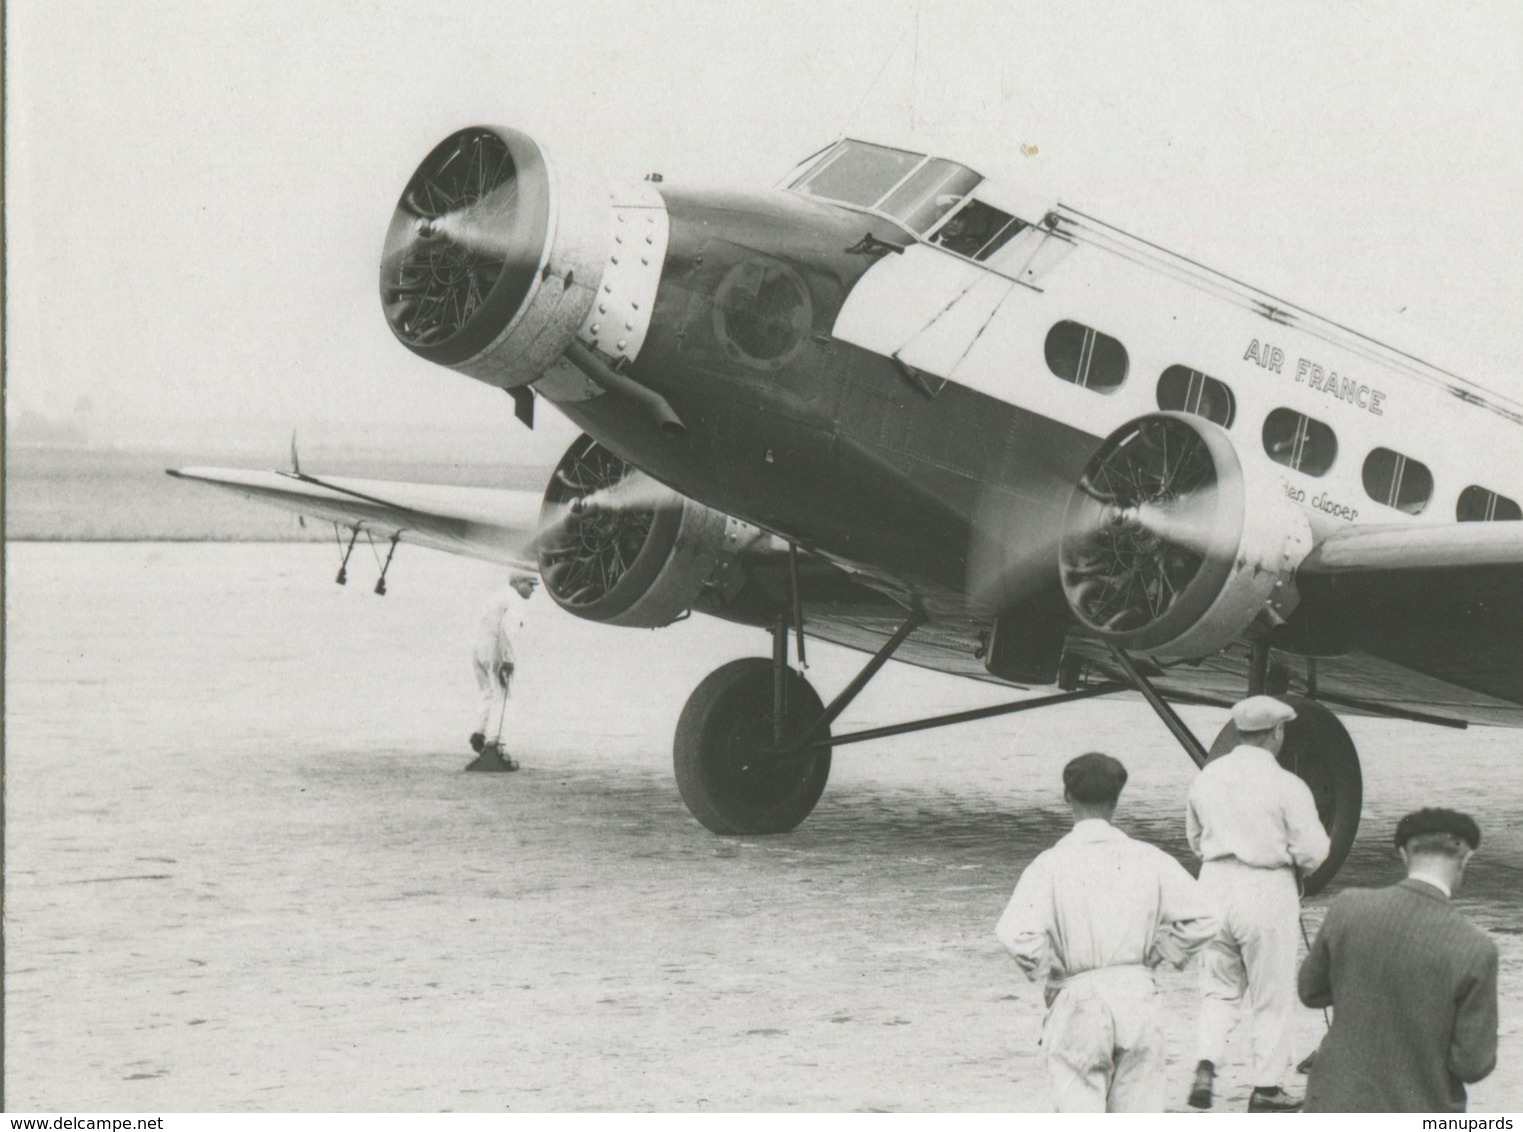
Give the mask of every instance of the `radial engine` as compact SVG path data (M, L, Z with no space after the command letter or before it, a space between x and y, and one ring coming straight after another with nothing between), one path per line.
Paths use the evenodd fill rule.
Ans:
M1293 573L1314 545L1307 519L1263 469L1243 464L1226 432L1214 423L1193 415L1165 412L1138 417L1109 436L1087 465L1069 499L1060 547L1061 582L1069 605L1080 622L1099 637L1124 649L1165 659L1196 658L1217 652L1258 624L1267 629L1287 619L1298 601Z
M654 628L668 625L698 605L713 613L740 594L747 580L740 552L767 535L759 529L687 499L644 476L611 451L584 435L571 445L555 469L545 493L541 521L539 567L546 590L559 606L584 619L620 626Z

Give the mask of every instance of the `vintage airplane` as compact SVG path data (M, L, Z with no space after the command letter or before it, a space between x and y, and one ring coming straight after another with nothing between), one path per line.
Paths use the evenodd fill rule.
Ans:
M507 390L527 426L543 398L582 428L539 499L461 488L207 469L176 472L319 517L359 532L519 565L536 564L550 597L575 616L619 626L661 627L693 610L772 631L772 655L728 662L698 684L676 724L675 781L693 816L716 833L777 833L797 827L822 795L835 749L857 741L1114 693L1140 693L1199 765L1209 756L1170 704L1227 704L1250 691L1286 695L1299 710L1280 759L1310 783L1335 848L1308 888L1324 886L1348 852L1360 817L1362 782L1356 749L1332 709L1447 726L1523 723L1523 406L1065 206L1033 199L954 161L847 138L808 158L773 189L739 193L684 188L652 178L610 189L512 129L471 127L450 135L423 160L403 191L383 247L379 291L390 330L417 356ZM888 659L1043 693L1000 706L832 736L832 723ZM792 634L801 660L808 635L873 654L827 707L789 659Z

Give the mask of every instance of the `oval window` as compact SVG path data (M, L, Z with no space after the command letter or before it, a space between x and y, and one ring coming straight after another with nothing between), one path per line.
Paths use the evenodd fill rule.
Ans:
M1457 502L1456 511L1457 520L1461 522L1488 521L1523 521L1523 508L1514 500L1479 486L1470 485L1461 492Z
M1052 373L1062 379L1098 392L1111 393L1123 383L1127 375L1128 359L1125 349L1118 340L1076 322L1065 320L1053 325L1047 336L1044 349L1046 361Z
M1422 512L1431 498L1434 480L1426 465L1384 447L1371 450L1363 465L1363 483L1367 494L1375 501L1412 515Z
M1160 377L1157 388L1157 402L1160 409L1186 412L1204 417L1226 428L1230 427L1235 417L1235 398L1230 388L1222 382L1202 373L1181 365L1168 367Z
M1264 451L1276 462L1312 476L1323 476L1331 467L1337 455L1337 440L1331 428L1323 423L1287 408L1277 408L1267 416L1262 431Z

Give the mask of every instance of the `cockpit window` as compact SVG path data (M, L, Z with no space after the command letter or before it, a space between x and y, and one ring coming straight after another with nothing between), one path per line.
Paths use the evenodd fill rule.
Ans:
M803 194L864 207L872 207L925 159L922 155L856 141L845 141L790 187Z
M980 261L985 260L1026 226L1025 222L977 200L970 200L930 237L929 242L941 246L954 253Z
M924 235L967 198L968 194L984 179L980 174L955 162L853 140L842 141L788 187L801 194L873 210L896 219L918 235Z
M981 178L970 169L942 159L930 159L892 192L878 206L878 210L903 221L912 231L922 235L931 228L972 190Z

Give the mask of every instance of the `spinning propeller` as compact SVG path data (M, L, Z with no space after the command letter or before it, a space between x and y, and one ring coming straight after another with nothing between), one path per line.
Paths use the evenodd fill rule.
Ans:
M1107 439L1073 485L1047 473L1023 483L1020 493L990 492L975 513L969 560L969 593L981 606L995 612L1011 611L1058 585L1080 622L1109 634L1141 628L1161 618L1200 571L1221 533L1216 460L1193 422L1159 414L1139 419Z
M473 128L455 134L435 149L416 171L399 200L382 252L381 283L383 307L395 334L411 347L431 347L449 341L472 320L506 276L515 287L526 269L531 277L538 257L539 246L520 237L518 221L523 210L520 173L503 138L489 129Z
M541 575L548 590L563 607L589 607L607 596L634 565L661 514L680 508L683 499L674 492L643 474L609 451L585 437L567 453L551 479L534 542L539 546Z

